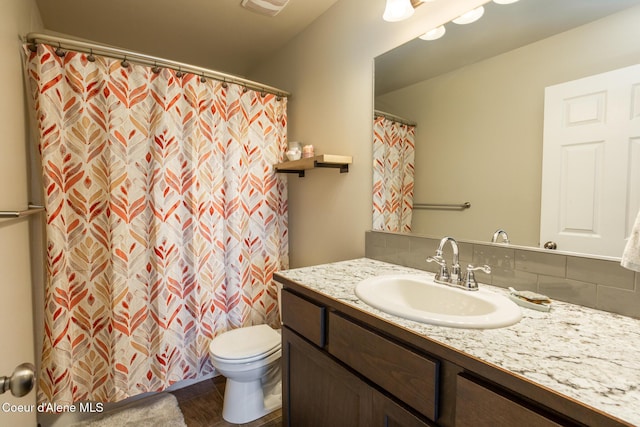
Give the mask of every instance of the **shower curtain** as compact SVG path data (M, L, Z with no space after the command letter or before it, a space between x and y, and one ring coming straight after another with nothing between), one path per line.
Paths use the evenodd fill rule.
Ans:
M44 339L39 380L39 401L66 403L81 401L117 401L139 393L162 390L177 381L196 378L214 372L207 355L210 340L223 331L245 325L263 323L278 325L277 295L272 273L288 265L287 199L285 178L274 173L272 165L282 160L286 147L287 99L188 74L73 51L59 57L54 47L39 44L35 53L25 47L27 75L31 88L39 133L46 212L47 256Z
M394 121L383 116L374 116L373 161L373 218L372 225L374 230L394 232L410 232L413 207L414 181L415 131L415 126L405 124Z

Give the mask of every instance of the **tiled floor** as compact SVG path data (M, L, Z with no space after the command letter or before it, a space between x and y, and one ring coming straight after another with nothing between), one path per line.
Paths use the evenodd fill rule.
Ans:
M218 376L172 392L178 401L186 423L188 427L218 427L237 426L237 424L232 424L225 421L222 417L222 410L225 380L224 376ZM262 418L252 422L239 425L246 427L282 427L282 410L278 410Z

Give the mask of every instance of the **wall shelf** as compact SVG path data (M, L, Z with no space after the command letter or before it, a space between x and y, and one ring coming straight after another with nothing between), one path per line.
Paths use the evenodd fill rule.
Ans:
M317 168L336 168L340 170L340 173L347 173L349 166L352 162L352 156L333 155L325 154L307 158L303 158L299 160L283 162L275 165L276 172L281 173L296 173L300 177L305 177L305 170Z

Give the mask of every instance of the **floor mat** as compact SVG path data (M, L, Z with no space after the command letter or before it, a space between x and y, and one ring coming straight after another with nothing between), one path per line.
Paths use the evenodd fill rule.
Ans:
M181 412L176 398L170 393L160 393L148 398L144 398L134 402L113 412L103 414L93 419L74 424L69 427L186 427L183 416Z

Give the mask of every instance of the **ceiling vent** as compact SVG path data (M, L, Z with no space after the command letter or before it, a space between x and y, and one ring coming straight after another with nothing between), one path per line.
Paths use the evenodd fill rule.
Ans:
M241 5L247 9L264 15L273 16L277 15L287 4L290 0L242 0Z

